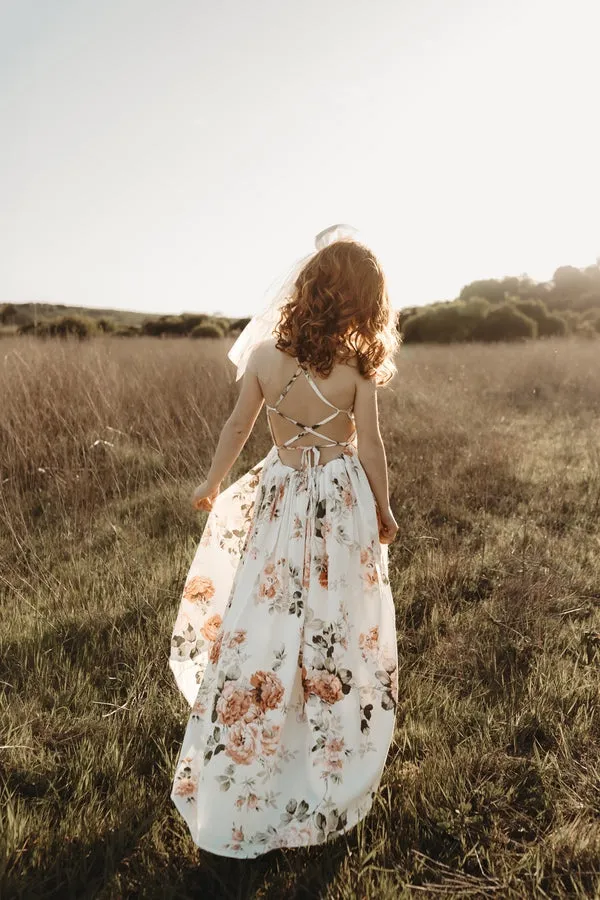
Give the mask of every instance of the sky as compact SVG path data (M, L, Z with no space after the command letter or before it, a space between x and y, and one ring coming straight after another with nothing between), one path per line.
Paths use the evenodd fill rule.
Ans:
M278 275L314 247L314 236L329 225L343 221L359 229L382 262L394 308L453 298L472 279L524 274L546 281L559 265L586 266L600 257L600 129L598 125L598 36L600 4L593 0L219 0L0 0L0 303L44 302L138 310L155 314L201 311L242 317L260 309L265 290Z

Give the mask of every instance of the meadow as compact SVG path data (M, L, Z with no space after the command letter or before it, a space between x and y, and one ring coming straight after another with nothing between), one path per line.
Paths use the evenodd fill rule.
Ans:
M3 898L308 898L386 900L422 897L579 898L599 896L600 882L600 358L597 341L560 337L515 344L407 345L398 353L398 376L380 394L381 427L388 454L392 500L401 531L390 549L390 570L397 612L400 684L395 736L374 810L355 830L327 845L305 850L274 851L252 862L220 858L197 850L168 795L188 712L168 666L170 638L181 590L207 514L193 511L189 497L207 469L219 431L237 395L233 366L224 358L228 341L98 337L87 341L7 337L0 342L0 893ZM235 479L267 452L270 443L263 412L230 478Z

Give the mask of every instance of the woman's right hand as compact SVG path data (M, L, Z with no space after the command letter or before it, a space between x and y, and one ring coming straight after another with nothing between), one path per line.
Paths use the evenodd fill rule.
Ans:
M387 544L391 543L396 537L399 527L390 508L388 508L382 512L378 507L377 512L378 516L379 536L380 543Z
M210 511L219 492L220 488L220 484L216 485L211 485L207 480L196 488L192 495L191 501L194 508L198 510L205 510Z

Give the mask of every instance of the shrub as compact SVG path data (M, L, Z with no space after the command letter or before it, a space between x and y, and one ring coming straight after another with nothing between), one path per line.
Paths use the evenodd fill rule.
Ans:
M46 324L49 336L65 338L70 335L83 339L87 338L96 330L96 326L93 320L82 316L72 316L66 315L42 324Z
M84 340L96 331L96 324L93 319L82 316L62 316L53 319L43 320L35 324L31 321L25 323L17 329L17 334L21 335L32 334L38 337L56 337L65 338L69 336L74 336Z
M578 336L583 337L590 339L594 339L598 337L598 332L594 326L594 322L587 320L589 321L584 321L578 324L576 328L575 332Z
M132 325L128 325L117 329L111 334L116 337L133 337L141 334L141 329L137 327Z
M539 299L535 298L529 298L509 297L508 300L513 303L516 309L524 315L538 323L538 324L548 316L548 310L544 303Z
M96 324L99 331L106 333L110 333L115 332L116 326L113 320L109 318L103 317L96 321Z
M250 317L246 317L231 321L228 331L227 333L240 332L248 325L250 321Z
M569 329L567 322L563 315L553 314L549 314L538 326L538 336L542 337L555 336L563 336L567 334Z
M158 318L144 321L141 328L143 334L151 336L176 335L184 335L188 333L186 323L182 317L165 315Z
M34 333L35 328L33 320L29 320L21 325L17 328L17 335L21 335L30 334Z
M596 329L598 330L600 323L600 309L589 309L581 315L580 320L582 322L591 322Z
M17 309L12 303L5 303L0 309L0 323L5 325L14 324L16 323Z
M444 343L472 340L474 332L489 309L488 301L480 297L472 297L467 300L433 305L415 313L402 321L401 331L404 339L407 343L414 342L425 342Z
M487 342L520 340L537 337L537 323L533 320L519 312L512 303L508 302L494 308L481 320L474 335L475 339Z
M573 310L564 309L560 311L560 316L565 323L568 332L574 332L582 318L579 313Z
M182 324L183 333L188 334L198 325L205 323L210 317L206 314L197 314L185 313L180 316Z
M579 299L578 308L589 310L589 309L600 310L600 290L594 290L584 293Z
M217 325L221 330L223 334L227 334L231 327L231 319L227 317L223 316L215 315L216 316L210 317L209 321Z
M537 323L537 337L565 335L567 331L567 325L565 320L559 315L549 313L547 308L541 299L535 298L528 298L524 299L514 298L514 304L517 310Z
M224 337L223 332L216 322L205 322L194 327L191 333L191 338L209 338L214 339Z
M505 294L507 290L514 292L518 283L518 279L508 279L504 281L500 281L497 279L481 279L470 283L462 288L460 295L460 300L467 300L473 297L483 297L493 303L499 303L505 300Z

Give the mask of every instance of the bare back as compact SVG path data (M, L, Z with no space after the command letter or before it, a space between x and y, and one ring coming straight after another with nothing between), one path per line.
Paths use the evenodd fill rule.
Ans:
M328 378L320 378L305 365L305 372L299 377L293 378L299 367L297 360L276 348L274 340L263 343L257 356L255 371L266 403L270 426L283 463L296 468L300 468L301 450L299 445L320 447L320 462L325 463L340 455L341 447L337 445L327 446L333 440L341 444L349 442L355 432L352 412L359 374L355 364L335 364ZM325 419L330 420L314 429L318 434L305 431L306 426L312 428ZM335 413L331 406L337 408L339 414ZM287 442L289 446L285 448L281 446ZM318 396L319 391L325 399Z

